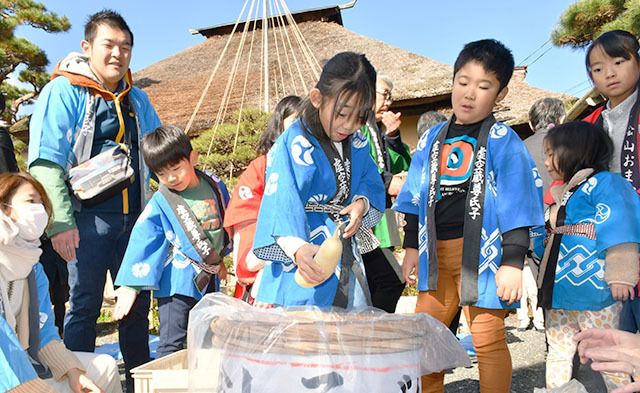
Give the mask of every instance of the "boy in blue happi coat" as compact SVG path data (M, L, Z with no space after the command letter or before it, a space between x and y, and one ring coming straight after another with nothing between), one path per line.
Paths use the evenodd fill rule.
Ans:
M448 326L461 305L469 325L478 359L481 392L509 392L512 368L504 330L505 307L516 307L521 296L522 266L529 243L528 228L543 223L541 180L526 147L515 132L506 125L496 121L492 114L493 106L506 96L514 64L511 52L496 40L483 40L466 44L455 63L451 101L454 114L449 121L432 127L420 138L404 185L392 208L406 214L405 241L406 254L403 265L403 277L412 284L417 281L410 276L415 271L418 277L418 296L416 312L427 312ZM443 372L422 377L423 392L443 392Z
M205 293L217 290L217 278L213 279L212 274L226 279L226 270L220 258L230 252L230 242L222 226L224 212L230 196L225 185L218 177L197 171L194 166L197 162L197 152L193 150L188 137L182 130L174 126L160 126L152 133L144 137L142 149L145 162L158 178L161 185L140 216L134 227L115 285L121 286L116 292L117 302L114 317L118 320L128 313L137 293L141 290L153 290L158 301L160 338L157 353L158 358L182 349L186 340L187 325L189 311Z

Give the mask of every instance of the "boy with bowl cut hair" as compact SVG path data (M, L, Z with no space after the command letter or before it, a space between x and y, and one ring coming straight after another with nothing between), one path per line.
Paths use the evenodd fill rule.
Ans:
M516 307L521 296L522 266L529 243L528 228L543 224L541 183L533 162L519 136L506 125L496 121L492 114L493 106L506 96L508 83L513 71L513 57L508 49L496 40L482 40L467 44L459 55L454 67L452 98L453 115L449 121L433 127L420 138L407 178L393 208L406 214L405 241L406 254L403 265L403 277L410 283L417 282L411 276L414 271L418 276L418 299L415 312L427 312L448 326L461 305L468 321L479 363L480 385L482 393L509 392L512 368L504 330L505 308ZM422 377L423 392L443 392L443 372Z
M225 185L218 177L194 169L198 158L197 152L193 150L188 137L180 128L173 126L162 126L144 137L142 149L145 162L158 177L160 186L136 222L115 283L121 287L116 290L117 301L114 314L114 319L120 319L127 315L140 290L153 290L158 301L160 338L156 358L164 356L182 349L186 340L188 316L191 309L204 294L218 289L215 274L226 279L226 270L221 258L231 250L230 240L222 225L225 210L230 197Z

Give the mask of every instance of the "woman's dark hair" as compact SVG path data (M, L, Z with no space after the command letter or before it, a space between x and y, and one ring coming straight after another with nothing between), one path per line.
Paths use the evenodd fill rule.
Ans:
M323 67L319 80L315 86L323 96L323 104L329 104L325 100L334 99L332 113L336 114L342 110L347 102L355 95L357 99L354 112L364 123L372 111L375 101L376 71L364 55L351 52L342 52L329 59ZM305 122L314 136L319 139L328 139L319 119L319 110L313 106L308 95L302 102L300 108L300 116ZM332 117L331 126L333 121Z
M279 101L275 108L266 128L260 137L256 147L257 152L261 155L266 154L284 130L284 119L294 114L298 113L299 106L302 100L300 97L292 95L285 97Z
M586 168L593 168L595 173L608 170L613 151L613 143L608 134L599 126L583 121L572 121L550 129L544 139L545 147L552 150L557 171L563 174L565 182L569 182L574 175L579 171Z
M587 72L591 73L590 54L596 47L600 47L609 56L613 58L621 57L629 61L632 57L636 62L640 64L640 57L638 53L640 46L636 37L632 34L623 30L612 30L601 35L595 40L591 44L587 49L585 61Z
M144 161L151 171L156 173L160 170L169 166L177 164L184 159L189 160L192 149L189 137L178 127L171 125L162 125L144 136L142 142L142 151Z

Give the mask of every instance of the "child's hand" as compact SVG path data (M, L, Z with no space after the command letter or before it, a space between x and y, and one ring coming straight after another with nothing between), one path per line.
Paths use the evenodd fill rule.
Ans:
M113 319L119 320L123 319L129 313L134 302L137 297L137 292L131 288L125 287L120 287L115 290L112 297L117 299L114 311Z
M221 261L220 264L220 268L218 272L218 273L220 280L222 280L226 281L228 276L227 268L226 267L223 261Z
M410 276L414 273L417 277L419 266L419 257L418 250L413 248L407 248L405 251L405 255L403 260L402 269L402 274L405 281L410 284L415 284L416 280Z
M510 305L522 298L522 270L516 267L504 265L506 266L501 266L495 276L497 288L497 294L500 299Z
M300 274L306 282L314 286L318 285L325 281L325 271L313 258L318 251L320 246L312 244L305 244L298 249L294 255Z
M72 392L77 393L104 393L91 379L86 376L86 373L77 368L73 368L67 371L68 383L70 388Z
M634 298L634 287L626 284L618 283L614 283L609 286L614 300L622 300L620 301L633 300Z
M348 238L354 235L360 227L362 223L362 219L364 215L364 210L366 205L363 199L359 199L354 202L350 204L340 211L339 214L344 215L350 215L350 222L346 227L343 236L344 238Z

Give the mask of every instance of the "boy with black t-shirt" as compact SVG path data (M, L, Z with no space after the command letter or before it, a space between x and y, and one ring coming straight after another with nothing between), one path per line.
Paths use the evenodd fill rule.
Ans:
M479 363L481 392L509 392L512 368L504 330L505 308L517 307L521 294L522 266L529 243L528 228L543 223L541 181L530 156L517 134L507 126L496 121L492 114L493 106L506 96L514 64L511 52L496 40L482 40L467 44L455 62L452 95L453 116L449 121L432 127L420 139L405 183L392 208L406 214L403 275L410 284L417 281L409 276L415 271L418 276L418 299L415 312L427 312L448 326L461 305L468 321ZM444 372L422 376L423 392L442 392Z

